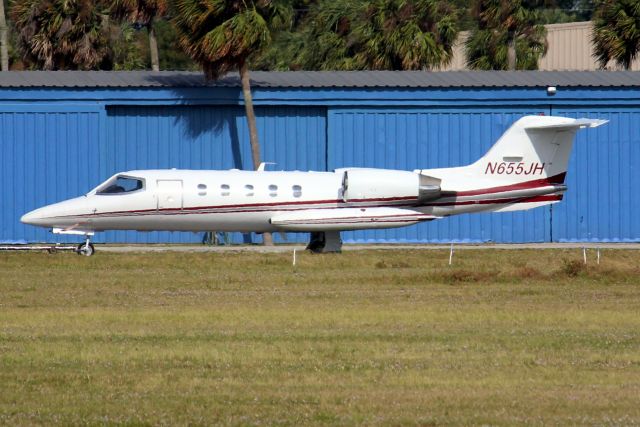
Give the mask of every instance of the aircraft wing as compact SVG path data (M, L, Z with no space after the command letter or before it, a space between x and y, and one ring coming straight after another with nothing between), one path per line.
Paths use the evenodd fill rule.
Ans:
M410 209L383 207L374 207L372 208L312 209L280 213L271 218L271 224L283 231L333 231L400 227L439 218Z

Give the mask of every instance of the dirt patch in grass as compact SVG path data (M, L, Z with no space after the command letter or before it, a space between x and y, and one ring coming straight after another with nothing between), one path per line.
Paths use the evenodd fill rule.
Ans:
M441 274L441 280L446 283L452 284L463 283L481 283L490 281L494 281L499 277L499 272L494 270L492 271L484 271L461 269L454 268Z

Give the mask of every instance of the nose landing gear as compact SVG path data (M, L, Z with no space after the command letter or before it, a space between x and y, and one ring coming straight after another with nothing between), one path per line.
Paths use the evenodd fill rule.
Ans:
M87 235L84 243L82 243L77 247L76 252L79 255L87 256L91 256L95 253L95 249L93 244L90 241L90 237Z

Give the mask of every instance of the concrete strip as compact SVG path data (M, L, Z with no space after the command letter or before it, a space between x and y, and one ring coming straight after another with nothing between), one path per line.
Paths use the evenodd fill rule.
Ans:
M226 246L176 245L96 245L96 251L129 253L133 252L165 252L169 251L178 252L240 252L277 253L290 252L294 250L301 251L305 250L305 245L277 245L269 247L258 245L230 245ZM454 250L484 250L488 249L505 250L538 249L580 249L584 248L591 249L621 249L636 250L640 249L640 243L536 243L528 244L453 244ZM344 244L343 251L372 250L450 250L451 244L433 245L394 245L380 244L358 245Z

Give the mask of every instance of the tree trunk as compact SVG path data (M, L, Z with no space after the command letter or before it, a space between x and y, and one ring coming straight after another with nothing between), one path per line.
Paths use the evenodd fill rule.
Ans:
M508 66L508 70L516 70L517 62L516 51L515 40L516 42L515 34L510 33L508 37L508 44L507 49L508 47L507 56Z
M156 34L153 26L153 22L150 22L148 26L149 40L150 53L152 70L155 71L160 71L159 62L159 55Z
M7 26L6 23L4 4L4 0L0 0L0 71L9 71L8 56Z
M248 67L245 61L240 67L240 73L246 114L249 130L250 143L252 152L252 158L254 170L257 170L261 163L261 157L255 116L250 85L250 79Z
M254 170L258 169L261 163L260 147L258 137L255 114L254 110L250 85L250 77L247 63L243 62L239 69L241 80L246 114L249 130L250 142L252 154L252 158ZM263 233L263 241L265 245L269 246L273 245L271 233Z

